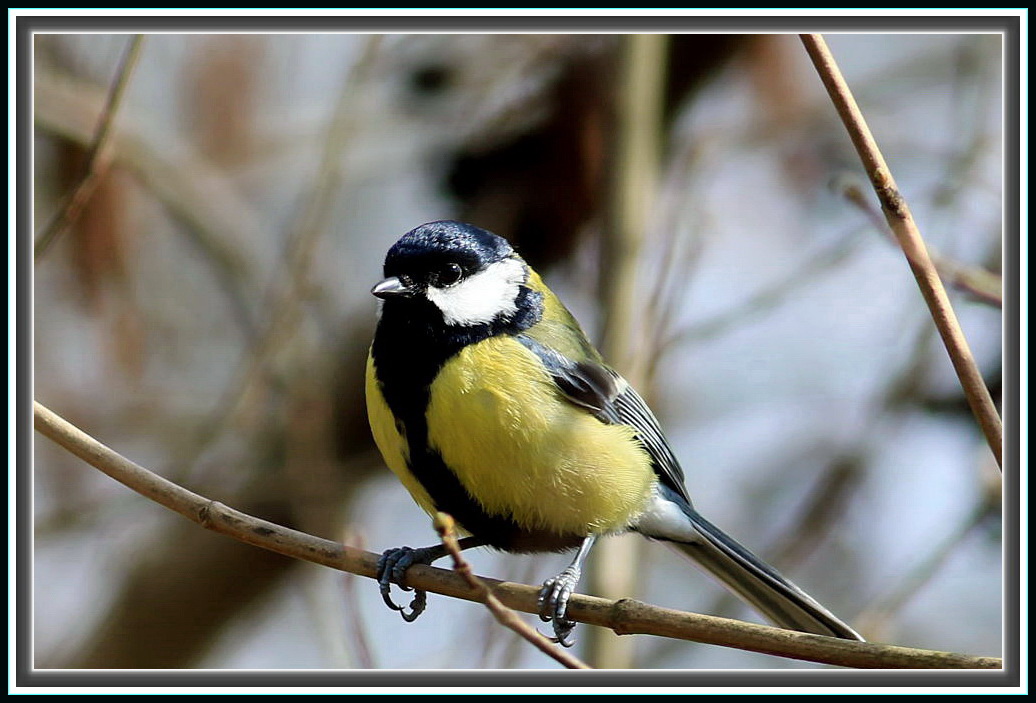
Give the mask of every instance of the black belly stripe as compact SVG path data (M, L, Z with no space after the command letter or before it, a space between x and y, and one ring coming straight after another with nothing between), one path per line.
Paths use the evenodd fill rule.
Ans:
M540 295L523 286L519 301L519 314L514 317L463 328L445 326L437 309L425 300L386 301L372 347L372 356L379 385L387 404L403 428L409 451L408 468L425 489L437 509L449 513L469 532L491 546L510 551L547 551L567 549L578 544L582 536L562 535L523 529L509 517L489 514L465 488L437 451L429 447L426 411L429 401L430 387L441 367L464 347L498 334L517 334L534 324L543 312Z

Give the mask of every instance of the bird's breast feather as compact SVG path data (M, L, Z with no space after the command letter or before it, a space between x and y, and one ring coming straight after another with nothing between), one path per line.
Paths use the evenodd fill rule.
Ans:
M491 513L507 515L523 526L589 533L624 528L646 505L654 479L650 458L629 426L604 424L588 411L567 401L538 357L515 338L504 334L464 348L444 365L433 382L427 412L428 440L469 492Z

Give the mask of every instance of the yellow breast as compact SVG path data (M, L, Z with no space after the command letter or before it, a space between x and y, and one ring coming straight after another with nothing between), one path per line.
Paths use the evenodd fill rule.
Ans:
M628 426L604 424L584 410L565 401L535 355L513 338L502 335L465 348L445 365L433 383L427 417L430 442L473 497L490 513L512 517L522 527L551 529L560 533L597 534L625 527L645 506L655 479L648 456ZM427 494L404 479L418 503L427 507Z

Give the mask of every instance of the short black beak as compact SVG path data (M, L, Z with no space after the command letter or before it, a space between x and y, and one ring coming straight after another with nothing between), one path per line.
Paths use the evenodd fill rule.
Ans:
M414 292L397 277L388 277L375 285L371 290L371 293L378 298L385 299L398 296L409 296Z

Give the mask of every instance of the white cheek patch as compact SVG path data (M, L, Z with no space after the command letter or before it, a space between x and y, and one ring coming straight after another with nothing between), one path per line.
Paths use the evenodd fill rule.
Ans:
M485 269L451 286L443 288L429 287L425 296L440 310L447 325L456 326L465 326L488 323L501 315L513 314L517 309L516 301L520 285L526 280L526 268L520 260L508 258L491 264Z

